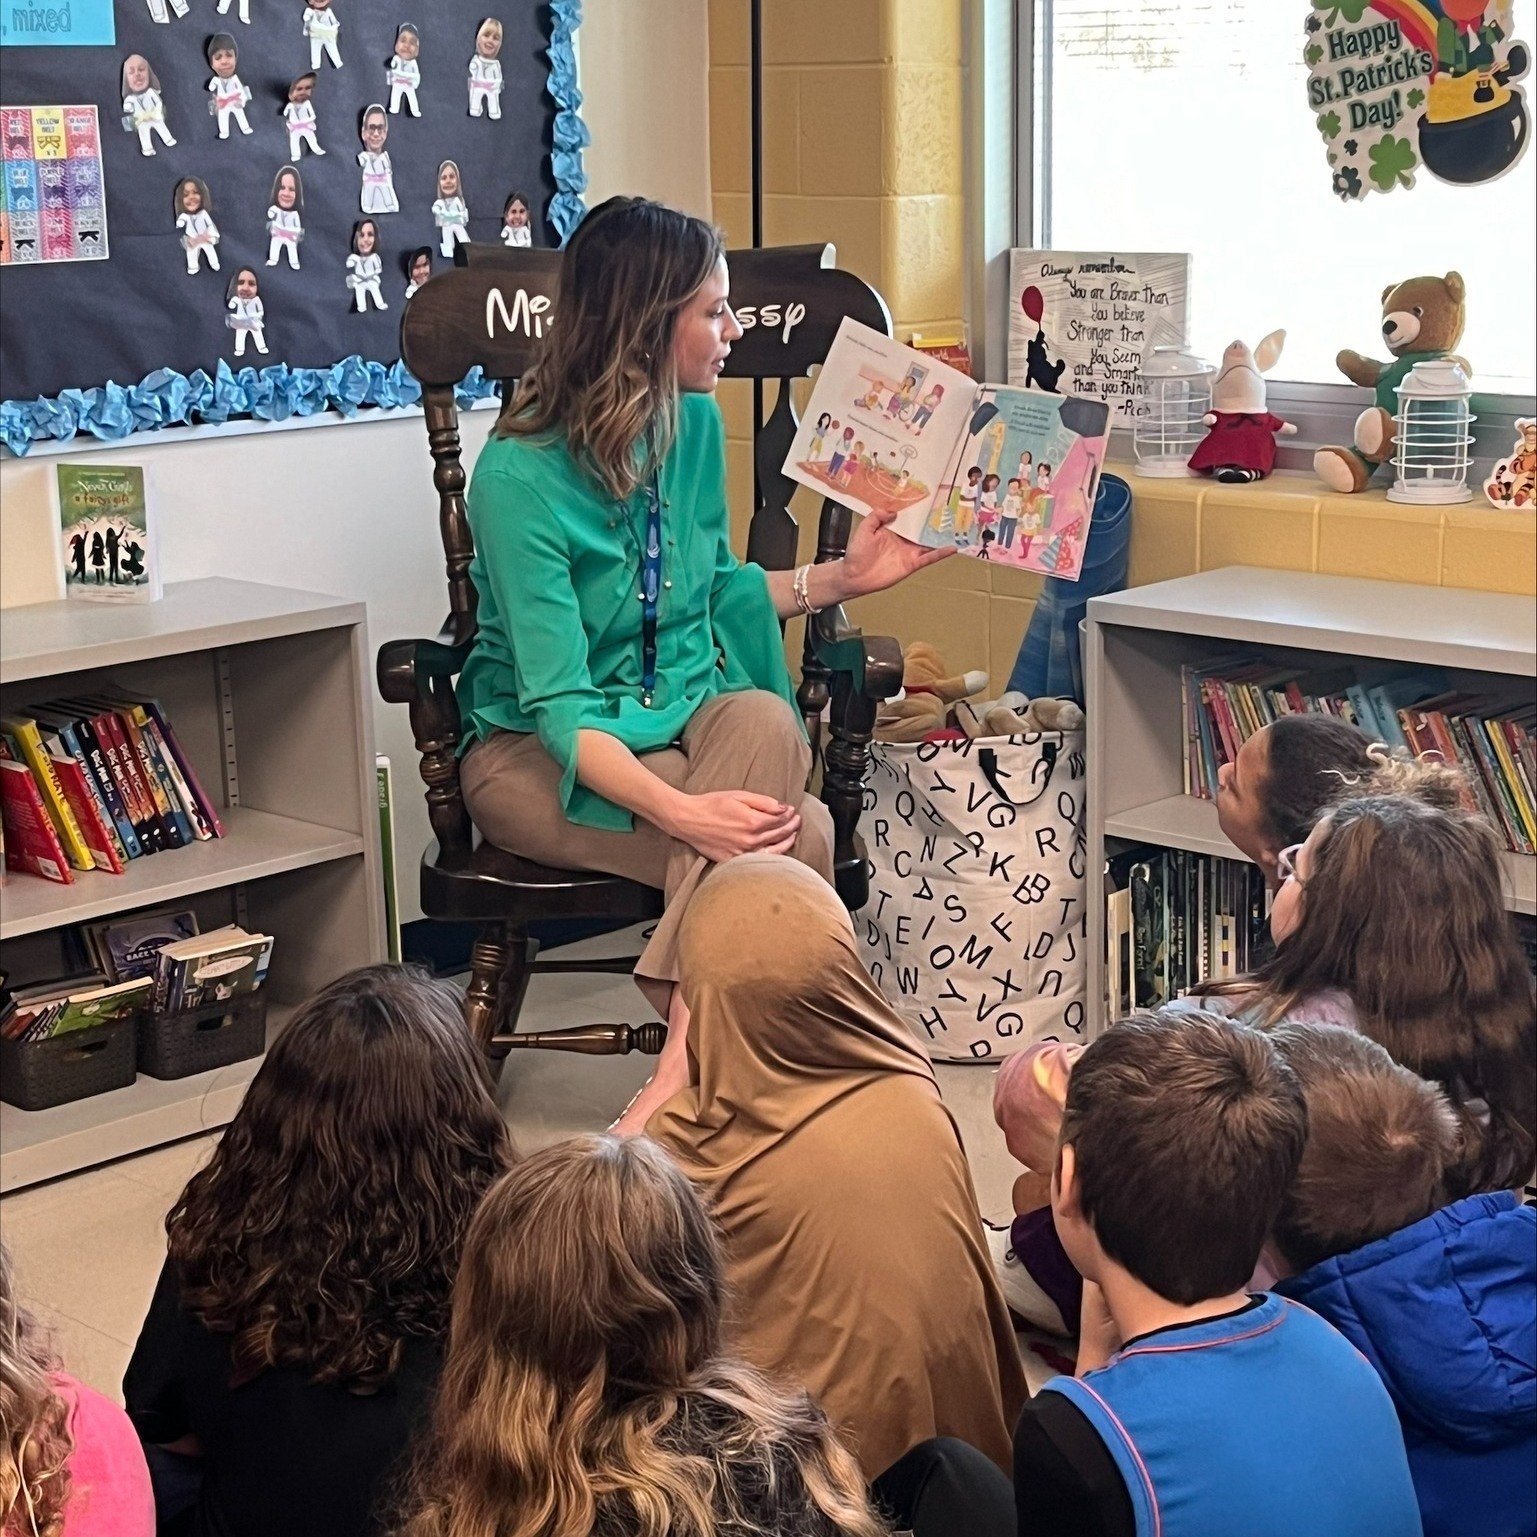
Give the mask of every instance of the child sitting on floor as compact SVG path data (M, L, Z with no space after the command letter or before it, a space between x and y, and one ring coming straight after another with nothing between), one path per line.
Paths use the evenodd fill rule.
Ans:
M806 1393L784 1391L724 1349L725 1265L719 1237L694 1188L667 1155L650 1140L587 1135L532 1154L490 1191L471 1225L454 1294L451 1340L430 1434L421 1447L400 1533L405 1537L505 1534L512 1537L877 1537L886 1531L869 1504L855 1464Z
M1346 1340L1309 1311L1272 1294L1249 1295L1246 1285L1298 1166L1306 1135L1306 1114L1298 1084L1263 1034L1215 1016L1167 1013L1135 1016L1097 1038L1075 1066L1069 1087L1052 1190L1058 1232L1088 1286L1076 1378L1054 1378L1027 1406L1016 1432L1015 1482L1020 1537L1069 1532L1135 1537L1420 1537L1420 1521L1393 1405L1374 1372Z
M0 1531L7 1537L151 1537L155 1530L155 1508L148 1469L137 1436L121 1407L61 1370L42 1328L19 1301L9 1251L0 1240Z
M454 989L395 965L349 972L308 1000L278 1036L208 1164L193 1177L167 1218L169 1253L125 1377L123 1397L155 1468L161 1529L203 1537L378 1537L380 1496L436 1386L447 1328L450 1292L466 1230L480 1197L511 1161L507 1135Z
M1537 1214L1508 1191L1485 1192L1446 1204L1444 1175L1456 1158L1459 1124L1442 1092L1391 1060L1382 1048L1356 1033L1314 1025L1282 1025L1270 1038L1301 1083L1309 1117L1303 1158L1273 1227L1270 1248L1281 1279L1275 1290L1304 1304L1339 1329L1375 1366L1398 1410L1426 1537L1525 1537L1537 1528L1537 1326L1532 1299L1537 1286Z

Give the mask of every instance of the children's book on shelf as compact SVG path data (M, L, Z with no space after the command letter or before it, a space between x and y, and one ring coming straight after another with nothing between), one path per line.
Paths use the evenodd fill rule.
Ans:
M56 466L56 484L66 596L110 602L149 602L162 597L156 542L142 467L61 463Z
M155 975L160 951L166 947L196 937L200 931L196 915L188 909L164 908L84 925L81 932L87 949L98 968L116 983Z
M954 367L845 318L822 367L784 467L785 474L861 513L895 511L894 532L916 544L932 548L953 546L965 554L996 563L1075 580L1081 568L1098 482L1107 449L1110 411L1102 401L974 381Z
M1111 1018L1170 1002L1203 982L1235 978L1256 966L1268 942L1268 897L1262 873L1249 862L1160 847L1138 846L1108 859L1106 884L1107 1006Z
M31 769L24 763L5 755L5 749L0 744L0 815L3 819L5 864L7 869L26 872L60 884L74 883L74 876Z
M238 926L232 925L164 946L159 950L155 978L154 998L156 1010L174 1011L190 1009L236 997L260 987L265 978L273 946L271 936L250 933Z
M1114 426L1128 428L1134 420L1142 363L1156 345L1181 345L1187 332L1191 259L1188 254L1157 253L1071 252L1016 249L1010 252L1008 380L1011 385L1105 402L1114 414Z
M12 994L13 1008L6 1016L2 1032L7 1039L34 1042L112 1022L142 1007L148 1001L152 983L148 977L115 984L99 973L19 988Z

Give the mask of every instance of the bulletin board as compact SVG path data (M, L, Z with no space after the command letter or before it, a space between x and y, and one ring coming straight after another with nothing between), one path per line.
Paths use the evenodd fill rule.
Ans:
M107 255L88 260L6 261L0 327L0 438L16 453L40 437L65 438L80 430L111 438L168 424L410 403L420 394L397 359L410 252L428 246L434 273L451 266L434 212L443 161L457 163L471 241L497 241L509 194L527 196L533 245L559 245L583 213L582 129L572 43L581 0L396 0L332 0L340 68L322 51L311 98L321 155L293 150L283 113L293 80L312 69L305 0L76 0L74 10L96 14L84 37L4 36L0 108L96 107ZM370 104L392 104L388 74L402 22L419 37L417 117L404 97L386 120L396 211L377 211L380 308L359 312L347 265L362 208L361 124ZM149 155L124 120L124 60L135 53L147 61L159 86L168 145L156 130ZM173 200L186 177L202 182L217 231L219 271L204 263L191 273ZM298 168L302 196L298 270L268 263L275 181L286 164ZM220 138L207 45L218 32L234 37L248 135L234 116ZM501 21L499 118L471 114L471 63L487 15ZM256 274L267 353L235 356L228 287L242 266ZM38 151L17 133L0 139L10 164Z

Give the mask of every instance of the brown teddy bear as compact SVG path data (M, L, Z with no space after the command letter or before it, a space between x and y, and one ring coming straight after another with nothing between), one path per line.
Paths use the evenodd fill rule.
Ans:
M1455 270L1442 277L1421 275L1388 287L1382 292L1382 337L1393 359L1385 364L1347 349L1337 354L1337 366L1352 383L1375 390L1375 404L1362 413L1355 424L1354 446L1325 445L1314 456L1315 473L1335 492L1347 494L1364 490L1376 468L1392 459L1399 401L1395 389L1417 363L1448 358L1470 375L1470 366L1453 352L1463 336L1465 317L1465 284Z

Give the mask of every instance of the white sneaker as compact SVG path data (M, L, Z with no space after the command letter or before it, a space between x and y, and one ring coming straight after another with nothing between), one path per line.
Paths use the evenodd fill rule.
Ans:
M1058 1336L1067 1336L1069 1332L1058 1308L1036 1282L1012 1248L1009 1228L985 1224L989 1250L1008 1306L1014 1314L1031 1326Z

